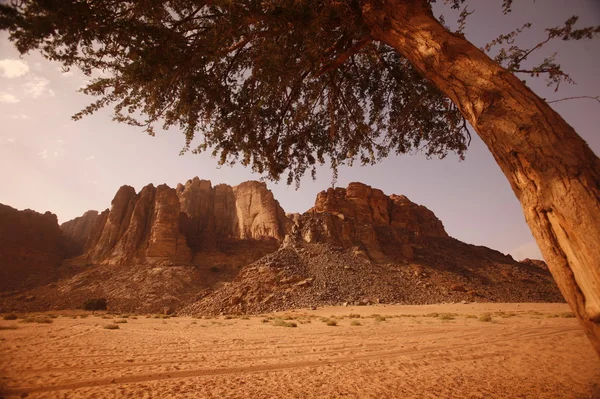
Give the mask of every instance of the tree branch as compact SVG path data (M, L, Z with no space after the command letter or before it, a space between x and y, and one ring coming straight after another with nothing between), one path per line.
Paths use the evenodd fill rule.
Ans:
M580 99L591 99L599 102L600 104L600 96L576 96L572 97L568 97L560 99L550 101L546 101L548 104L553 103L555 103L569 100Z
M358 41L346 51L330 62L322 66L320 70L317 72L316 77L319 77L324 74L331 71L336 69L352 56L368 45L372 43L373 39L369 34Z

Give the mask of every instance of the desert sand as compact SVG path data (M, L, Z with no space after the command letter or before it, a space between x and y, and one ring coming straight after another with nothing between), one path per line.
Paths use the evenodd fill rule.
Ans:
M20 397L39 398L501 398L600 398L600 362L565 304L485 304L405 306L331 307L314 310L300 309L279 314L243 317L222 316L213 318L125 316L99 314L82 316L82 311L50 315L51 323L24 322L20 320L0 320L0 396L4 398ZM276 326L285 323L295 323L297 327ZM113 324L120 326L113 330L103 328ZM28 316L48 318L48 314Z

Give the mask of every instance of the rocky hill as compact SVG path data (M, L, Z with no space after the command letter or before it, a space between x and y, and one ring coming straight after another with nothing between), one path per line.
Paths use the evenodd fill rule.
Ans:
M187 313L251 313L327 304L407 303L414 304L447 301L562 301L561 296L547 269L537 262L520 263L494 250L465 244L448 236L441 221L429 210L400 195L388 195L361 183L352 183L346 188L329 189L318 194L313 208L302 214L286 214L263 182L246 182L233 187L195 178L173 189L165 185L145 187L138 193L130 186L121 186L107 210L101 213L90 212L61 226L68 244L69 254L78 256L63 262L63 268L73 271L58 281L26 292L27 301L18 300L23 295L0 298L0 306L5 309L42 310L78 307L87 298L106 297L112 310L154 312L167 308Z
M5 205L0 204L0 291L13 291L45 283L57 278L57 269L66 254L63 235L59 227L56 215L49 212L42 214L28 209L21 211Z

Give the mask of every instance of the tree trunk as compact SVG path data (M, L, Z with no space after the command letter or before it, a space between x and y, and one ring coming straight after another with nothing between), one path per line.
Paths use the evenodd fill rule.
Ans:
M402 54L429 80L451 99L486 144L509 181L522 206L526 220L562 293L581 323L596 352L600 355L600 161L583 140L549 105L530 90L522 81L501 67L464 38L448 31L434 17L427 0L366 0L362 2L363 17L372 30L372 37L394 48Z

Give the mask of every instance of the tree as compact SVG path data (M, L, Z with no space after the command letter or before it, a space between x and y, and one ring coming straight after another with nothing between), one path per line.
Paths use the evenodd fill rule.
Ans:
M113 104L117 121L144 127L151 135L154 124L180 127L186 136L184 151L211 151L224 163L242 163L274 180L287 173L288 183L297 182L308 169L314 176L316 164L329 160L333 167L358 160L364 164L374 163L392 152L396 154L423 151L429 156L443 157L452 150L462 157L469 141L466 120L488 146L521 203L527 222L562 292L579 319L596 352L600 355L600 160L568 124L509 70L547 75L554 84L569 78L551 58L528 71L520 65L534 49L522 50L514 46L500 52L495 61L465 39L461 32L451 32L432 13L430 0L237 0L142 0L13 0L11 4L0 6L0 29L7 29L21 54L38 48L46 58L62 62L65 67L77 66L89 74L98 68L112 75L94 80L84 91L100 98L74 117L78 118ZM549 39L557 37L567 40L593 37L600 29L592 27L576 29L574 17L563 26L547 30ZM497 39L494 44L509 43L515 32ZM458 9L465 0L445 0ZM196 134L201 133L201 144L191 147ZM509 12L512 0L503 0L504 11ZM461 15L461 27L469 13L465 7Z

